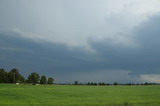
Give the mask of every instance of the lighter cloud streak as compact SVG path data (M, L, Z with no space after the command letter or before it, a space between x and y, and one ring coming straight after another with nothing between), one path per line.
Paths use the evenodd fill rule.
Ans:
M145 75L140 75L140 79L144 82L158 83L160 83L160 74L143 74Z

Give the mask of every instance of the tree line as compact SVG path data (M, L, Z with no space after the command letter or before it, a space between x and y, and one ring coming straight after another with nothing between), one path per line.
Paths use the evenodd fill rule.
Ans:
M50 77L47 79L48 78L44 75L40 76L38 73L34 72L30 74L27 78L26 80L19 72L18 69L15 68L13 69L12 70L8 72L3 69L0 69L0 83L32 83L33 85L40 84L53 84L54 82L54 78Z
M19 72L18 69L15 68L8 72L6 71L2 68L0 68L0 83L32 83L33 85L40 84L53 84L54 82L54 78L50 77L48 78L44 75L40 76L38 73L34 72L30 74L27 78L26 80ZM100 83L92 82L84 83L80 83L77 81L75 81L72 85L95 85L93 86L100 85L100 86L107 85L116 85L114 86L121 85L131 85L129 86L134 85L159 85L159 83L151 83L147 82L143 83L128 83L122 84L117 82L111 83L113 84L109 83L99 82ZM65 85L69 85L71 84L62 84Z
M112 85L116 86L121 85L129 85L127 86L136 85L160 85L160 83L151 83L147 82L141 83L117 83L119 82L110 83L98 82L100 83L92 82L84 83L80 83L77 81L76 81L71 85L87 85L98 86L102 86L109 85L107 86ZM68 85L67 83L66 85ZM69 85L70 85L70 84L69 83Z

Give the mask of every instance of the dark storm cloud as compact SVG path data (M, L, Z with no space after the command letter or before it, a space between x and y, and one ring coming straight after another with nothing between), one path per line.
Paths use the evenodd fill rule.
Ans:
M35 71L48 74L55 73L53 74L60 73L64 74L66 73L76 71L84 71L88 69L90 70L92 65L96 62L94 59L95 57L92 56L92 54L89 54L81 49L71 49L64 45L52 43L50 43L43 41L36 42L30 39L27 39L18 35L20 34L15 32L12 31L8 32L1 32L0 35L1 39L0 40L0 47L1 51L0 55L1 59L1 65L7 67L19 67L20 69L24 69L26 72L23 73L28 73L32 71Z
M99 1L95 0L87 0L78 1L70 0L66 2L65 0L43 1L36 0L32 1L22 0L9 1L5 0L1 0L0 3L0 58L0 67L10 70L12 68L16 67L26 76L33 71L50 76L55 77L56 81L64 82L65 81L73 81L76 79L83 81L88 81L94 79L94 81L131 81L135 81L133 77L148 74L155 74L159 75L160 71L160 59L159 55L160 51L160 33L159 29L160 23L158 14L160 10L159 6L160 2L157 0L148 1L140 0L116 1L118 0L103 0ZM148 81L149 75L142 77Z
M150 18L147 22L143 23L135 29L133 31L138 47L131 48L120 45L113 45L109 42L96 42L91 40L89 41L91 46L97 53L90 53L85 51L81 48L76 48L72 49L62 44L50 43L42 40L37 42L31 39L20 36L20 33L12 31L1 31L0 36L1 37L0 42L0 49L1 67L11 68L16 67L22 69L22 73L26 75L34 71L38 72L42 74L52 75L61 79L61 77L65 77L65 75L71 79L75 77L74 75L78 74L82 76L81 77L85 76L81 73L101 73L103 76L103 73L107 73L108 71L116 73L120 73L121 70L127 70L131 76L143 74L159 74L160 64L160 56L159 58L160 50L160 32L158 28L160 25L160 19L159 21L160 16L155 16Z
M136 42L138 45L138 47L134 48L133 48L126 47L119 45L114 46L107 42L102 42L94 43L96 42L91 42L92 48L93 48L97 51L98 51L101 57L106 59L104 62L104 67L107 69L120 69L129 70L136 74L157 73L157 74L160 73L160 56L159 58L160 50L160 29L159 31L160 23L160 16L152 16L148 21L143 23L139 26L137 27L133 30L133 34L135 35Z

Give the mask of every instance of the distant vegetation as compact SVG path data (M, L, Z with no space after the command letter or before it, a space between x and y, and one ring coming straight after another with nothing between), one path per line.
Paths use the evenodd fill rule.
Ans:
M147 83L149 82L141 83L117 83L119 82L110 83L98 82L100 83L93 82L83 83L85 84L81 83L77 82L79 81L75 81L73 85L84 85L95 86L104 86L109 85L107 86L112 85L116 86L121 85L129 85L127 86L136 85L160 85L159 83ZM73 84L61 84L64 85L71 85Z
M52 84L54 83L54 79L50 77L47 79L46 76L42 75L41 77L38 73L34 72L29 75L27 79L26 79L19 73L18 69L15 68L13 69L12 70L8 72L3 69L0 69L0 83L32 83L33 85L40 84Z
M50 77L48 78L44 75L40 76L37 72L34 72L29 75L28 76L26 80L19 72L18 69L15 68L8 72L6 71L2 68L0 70L0 83L32 83L33 85L40 84L44 85L47 84L53 84L54 82L54 78ZM98 82L100 83L95 82L81 83L80 83L77 81L73 82L75 83L56 83L59 85L88 85L95 86L100 85L98 86L113 85L117 86L120 85L130 85L128 86L135 85L159 85L159 83L151 83L147 82L143 83L120 83L116 82L112 83Z

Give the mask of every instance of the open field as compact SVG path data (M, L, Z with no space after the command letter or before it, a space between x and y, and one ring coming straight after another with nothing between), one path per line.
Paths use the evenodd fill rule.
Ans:
M32 106L36 105L49 106L47 105L54 106L160 106L160 86L109 86L84 86L64 85L55 85L51 86L47 85L46 86L40 85L36 86L28 85L18 85L4 84L0 84L0 106L6 105L17 106Z

